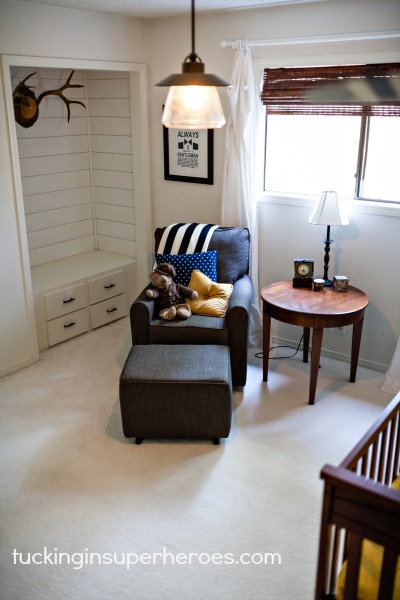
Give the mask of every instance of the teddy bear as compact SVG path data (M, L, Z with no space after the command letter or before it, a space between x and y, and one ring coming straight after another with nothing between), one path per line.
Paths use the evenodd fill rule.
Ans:
M153 288L146 289L146 295L150 298L159 298L159 317L166 320L172 320L177 316L182 319L188 319L191 315L191 307L184 301L185 296L194 300L198 298L198 293L194 290L180 284L176 284L173 280L176 275L175 267L168 263L159 263L149 276Z

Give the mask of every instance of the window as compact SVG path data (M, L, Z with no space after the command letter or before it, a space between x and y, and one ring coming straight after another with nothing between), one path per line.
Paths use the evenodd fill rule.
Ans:
M399 165L400 161L400 118L342 116L280 115L268 115L266 125L266 138L264 191L274 194L282 194L319 195L323 189L337 189L341 197L400 203Z
M265 149L264 190L273 194L319 195L323 189L337 189L342 197L400 203L400 185L397 173L400 162L400 99L395 87L400 75L400 65L362 65L339 67L298 68L290 69L265 69L262 99L267 106Z
M363 157L357 182L356 198L373 199L400 203L400 184L399 179L400 149L400 118L390 118L374 117L368 119L365 126Z

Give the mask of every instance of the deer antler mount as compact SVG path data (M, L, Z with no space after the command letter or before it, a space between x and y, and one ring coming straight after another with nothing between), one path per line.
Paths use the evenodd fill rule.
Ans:
M13 93L13 100L15 121L23 127L28 128L32 126L37 120L39 116L39 105L43 98L49 95L56 95L64 101L67 107L68 123L70 120L70 104L79 104L86 108L82 101L70 100L63 95L63 91L69 88L77 88L84 87L83 85L70 83L75 70L72 70L65 84L58 89L46 91L42 93L36 98L35 94L30 86L25 83L29 78L36 74L36 72L29 75L17 85Z

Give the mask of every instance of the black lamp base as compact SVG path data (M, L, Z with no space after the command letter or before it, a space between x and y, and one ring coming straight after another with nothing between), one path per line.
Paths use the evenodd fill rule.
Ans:
M330 225L328 225L327 228L327 235L325 240L323 240L325 244L324 265L324 273L323 277L324 281L324 287L329 287L333 286L333 282L328 278L329 256L330 249L330 245L334 240L330 239Z

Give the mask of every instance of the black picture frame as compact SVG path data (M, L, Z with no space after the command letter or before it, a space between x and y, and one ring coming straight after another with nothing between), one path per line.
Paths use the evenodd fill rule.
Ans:
M174 129L163 126L164 171L164 180L170 180L201 184L213 185L214 181L213 154L213 149L214 133L213 129L197 130Z

